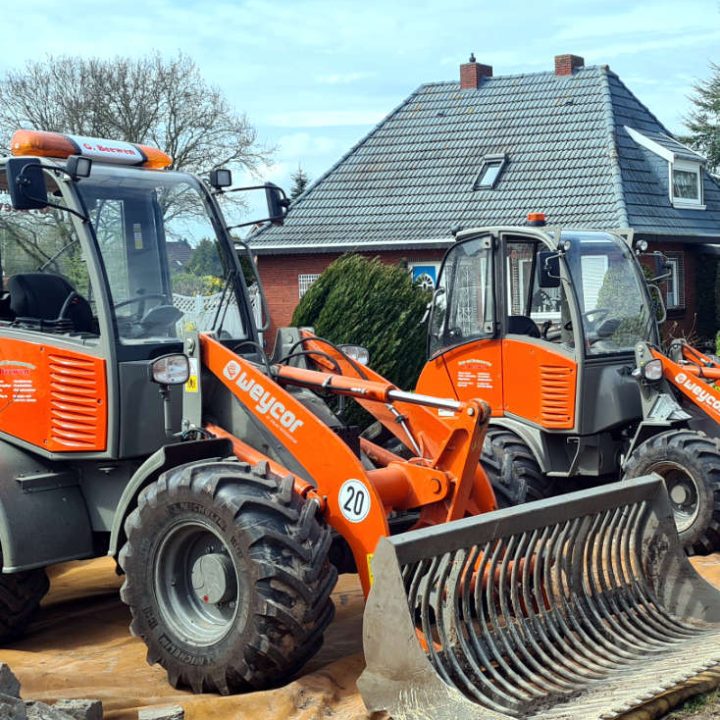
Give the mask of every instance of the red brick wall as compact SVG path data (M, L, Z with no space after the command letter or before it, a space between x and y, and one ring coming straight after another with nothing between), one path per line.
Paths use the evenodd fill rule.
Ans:
M258 257L258 266L268 303L272 322L270 329L266 335L266 346L270 351L273 345L277 328L290 325L293 312L299 301L298 276L302 274L320 274L329 264L340 256L339 254L309 254L307 255L289 255L279 256L263 255ZM414 263L420 261L440 261L445 253L441 250L422 250L416 251L401 251L360 253L368 257L380 257L384 262L391 263L406 261Z
M696 330L695 326L696 322L695 314L697 309L695 287L696 263L699 259L698 255L686 244L675 242L650 242L649 251L657 250L675 253L681 253L684 261L684 308L672 309L668 310L668 319L661 329L662 334L670 333L675 337L685 336L692 340L692 336Z

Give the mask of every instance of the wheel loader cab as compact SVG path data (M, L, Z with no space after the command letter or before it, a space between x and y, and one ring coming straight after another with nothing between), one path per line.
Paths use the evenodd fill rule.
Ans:
M35 193L47 190L47 203L28 201L29 209L18 209L17 187L24 182L25 166L14 167L15 157L0 164L0 258L2 283L0 305L0 405L0 432L45 454L72 453L119 458L146 457L168 442L163 399L149 376L149 362L162 355L181 352L184 332L213 330L222 342L235 344L257 340L249 309L249 301L238 262L216 205L207 188L191 175L118 163L96 155L89 176L80 178L70 175L64 158L22 158L42 167L33 169ZM170 390L171 420L180 429L182 388ZM82 398L76 397L80 385L84 388Z
M495 421L508 426L521 426L539 445L554 445L544 456L554 458L549 471L567 472L574 465L573 471L595 475L606 472L616 463L621 439L614 436L616 426L627 425L627 418L642 417L638 388L630 376L635 343L640 340L656 343L656 326L645 284L631 250L622 238L608 233L573 232L553 233L533 228L489 228L463 232L445 256L434 297L429 330L429 361L418 382L418 392L455 392L458 399L481 396L491 404ZM592 442L582 440L582 436L597 438ZM596 441L605 432L607 440Z

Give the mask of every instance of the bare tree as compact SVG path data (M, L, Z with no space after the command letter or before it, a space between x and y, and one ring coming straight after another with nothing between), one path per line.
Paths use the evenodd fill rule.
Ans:
M256 131L245 115L234 110L219 89L211 86L204 80L196 64L186 55L180 53L173 59L165 59L156 54L137 59L117 57L111 60L63 56L28 62L23 69L7 71L0 79L0 141L7 148L13 131L19 128L30 128L117 139L156 146L173 156L173 168L199 173L231 163L253 170L268 159L270 151L258 144Z

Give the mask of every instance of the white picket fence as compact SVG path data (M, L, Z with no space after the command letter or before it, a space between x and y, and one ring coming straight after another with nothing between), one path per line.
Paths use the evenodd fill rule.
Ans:
M199 295L189 296L173 293L173 305L184 314L178 322L178 331L180 335L189 322L193 323L199 330L206 330L210 329L215 318L216 313L223 294L221 292L211 295ZM237 302L234 294L226 293L225 302L229 305L224 311L224 321L221 328L233 337L241 337L245 336L237 306ZM249 287L249 292L252 312L257 326L261 323L262 312L260 294L256 284Z

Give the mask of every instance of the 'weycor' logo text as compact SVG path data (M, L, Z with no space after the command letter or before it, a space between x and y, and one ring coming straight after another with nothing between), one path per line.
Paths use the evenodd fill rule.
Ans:
M685 374L681 372L674 377L676 382L694 395L699 403L704 404L716 411L720 413L720 400L716 399L709 391L704 389L700 384L696 383Z
M255 409L262 415L268 415L278 421L288 432L293 433L304 424L302 420L297 419L296 415L290 410L285 408L284 404L268 391L259 383L248 377L246 373L236 361L231 360L226 365L223 371L224 376L230 381L234 381L236 386L250 397L255 403Z

